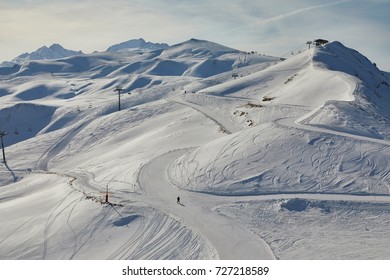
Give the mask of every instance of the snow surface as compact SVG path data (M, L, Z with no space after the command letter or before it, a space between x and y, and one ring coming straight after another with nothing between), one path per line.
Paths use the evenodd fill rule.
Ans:
M8 133L4 137L7 162L0 165L0 259L388 259L390 240L387 233L390 221L390 99L390 82L388 73L383 73L361 54L336 42L303 52L284 61L277 58L239 51L207 41L192 39L177 45L157 50L131 50L80 55L54 60L31 61L11 71L0 71L0 130ZM121 96L121 111L118 111L118 95L115 91L120 85L123 89ZM110 204L104 204L107 187ZM179 195L181 203L175 201Z

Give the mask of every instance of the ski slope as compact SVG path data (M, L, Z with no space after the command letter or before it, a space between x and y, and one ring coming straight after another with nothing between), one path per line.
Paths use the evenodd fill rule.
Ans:
M0 128L9 133L5 136L7 163L0 166L0 222L4 225L0 231L0 259L389 259L388 247L390 240L386 234L390 220L390 172L389 79L362 55L336 42L304 52L286 60L242 52L207 41L193 39L161 50L125 50L90 54L55 60L28 62L16 73L0 76ZM118 112L118 96L114 91L119 85L125 89L121 97L122 110ZM103 204L108 187L110 204ZM181 204L175 202L179 195Z

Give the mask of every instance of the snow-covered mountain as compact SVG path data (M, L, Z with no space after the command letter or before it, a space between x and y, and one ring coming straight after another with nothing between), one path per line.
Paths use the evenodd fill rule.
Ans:
M362 54L336 41L305 51L286 60L237 50L208 41L192 39L163 49L127 52L110 51L50 60L30 61L11 71L0 73L0 128L3 132L7 164L0 164L0 258L8 259L388 259L390 241L387 234L390 221L390 82L388 74L382 72ZM109 204L105 203L107 187Z
M63 58L83 54L81 51L75 51L66 49L59 44L52 44L50 47L44 46L31 53L25 53L20 55L12 60L12 63L18 64L22 64L26 62L26 61L35 60L51 60Z
M106 50L109 51L123 51L137 49L153 50L164 49L168 47L169 47L169 45L164 43L157 43L147 42L142 38L138 39L134 39L111 46Z

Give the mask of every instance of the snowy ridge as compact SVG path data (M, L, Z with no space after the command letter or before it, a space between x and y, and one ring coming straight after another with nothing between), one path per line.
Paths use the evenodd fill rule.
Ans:
M388 129L390 122L390 116L388 112L390 101L390 97L388 93L390 89L390 81L378 68L365 57L356 51L346 48L341 43L336 42L326 45L323 50L318 51L314 59L320 67L325 67L333 71L337 71L344 75L344 79L351 84L354 99L353 102L335 102L332 100L325 103L323 107L305 121L303 123L324 127L328 127L342 131L347 131L353 134L364 135L380 139L390 139L390 135ZM379 120L384 126L376 126ZM366 119L363 123L359 120Z
M8 162L0 165L0 219L4 229L0 232L0 259L389 259L387 226L390 220L390 179L389 78L362 55L336 42L303 52L285 61L272 57L243 52L208 41L192 39L180 44L157 50L112 51L57 59L26 62L22 67L0 72L0 130L7 133L4 137ZM118 87L122 87L121 108L118 112ZM110 204L104 204L107 187Z

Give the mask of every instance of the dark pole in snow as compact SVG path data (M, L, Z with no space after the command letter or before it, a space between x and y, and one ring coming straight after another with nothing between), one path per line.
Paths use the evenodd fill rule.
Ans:
M1 143L3 158L3 162L6 163L5 151L3 139L4 136L7 135L4 131L0 131Z
M106 187L106 194L105 203L108 204L108 184Z
M120 94L123 89L124 88L118 87L113 91L117 91L118 93L118 111L122 110L121 109L121 105Z

